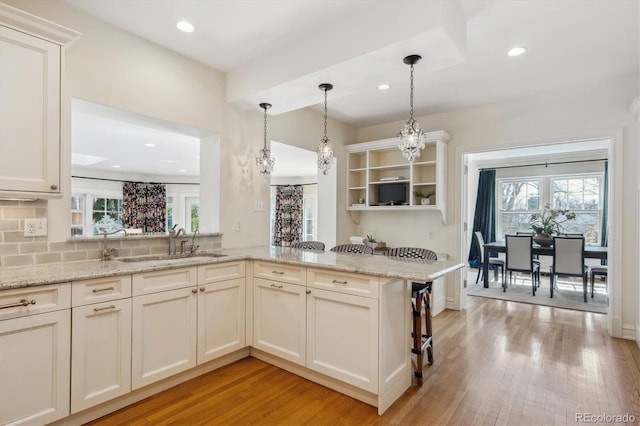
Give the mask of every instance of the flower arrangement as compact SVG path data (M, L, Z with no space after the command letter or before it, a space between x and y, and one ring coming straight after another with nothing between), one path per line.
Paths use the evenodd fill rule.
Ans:
M562 228L562 223L576 218L576 214L568 210L558 209L551 209L549 204L547 203L543 212L539 214L537 213L533 214L529 222L532 230L538 235L549 238L554 234L559 234Z

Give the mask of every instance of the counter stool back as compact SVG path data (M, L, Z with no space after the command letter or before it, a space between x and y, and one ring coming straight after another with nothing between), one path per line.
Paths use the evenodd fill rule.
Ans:
M306 250L324 250L326 245L322 242L318 241L299 241L297 242L292 242L290 246L292 248L296 248Z
M413 317L412 340L412 345L411 352L416 355L416 366L414 373L418 385L422 385L423 379L423 373L424 353L427 352L428 363L433 364L433 345L432 326L430 304L430 297L432 289L432 282L412 282L412 311ZM384 256L403 261L432 262L437 260L437 254L429 249L410 247L400 247L387 250L384 254ZM422 313L424 309L425 321L424 334L422 330Z
M338 245L329 250L337 253L354 254L374 255L374 250L371 246L363 244L341 244L343 245Z

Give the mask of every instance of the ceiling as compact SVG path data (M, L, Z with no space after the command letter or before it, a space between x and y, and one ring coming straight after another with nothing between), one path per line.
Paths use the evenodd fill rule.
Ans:
M630 75L639 71L640 22L638 0L577 1L521 0L400 1L242 0L141 1L137 0L59 0L107 22L226 73L228 102L244 108L258 110L260 101L274 104L269 114L278 114L309 106L321 110L323 97L317 85L326 81L336 86L329 94L329 116L358 128L408 118L409 68L401 61L407 54L420 54L424 59L415 66L415 114L419 116L531 95L538 92ZM176 29L175 22L185 19L194 24L194 33L183 33ZM526 46L528 52L518 57L508 57L505 51L516 45ZM376 88L381 83L390 84L390 90L381 91Z
M521 0L516 1L348 0L338 1L316 0L184 0L180 1L132 0L57 0L139 36L224 72L227 80L227 101L241 108L259 111L259 102L271 102L270 116L306 107L322 110L323 95L317 84L329 82L336 86L328 94L328 116L354 126L362 127L409 118L409 67L401 61L405 55L419 54L424 57L415 67L415 115L420 116L521 97L544 91L630 75L640 70L640 10L638 0L577 1ZM115 162L119 162L123 171L128 167L140 169L140 158L163 166L162 174L196 174L197 154L193 150L144 146L142 134L130 138L126 149L109 147L114 132L120 131L114 121L124 117L90 117L97 111L87 108L76 113L74 106L74 153L78 134L83 141L102 149L86 148L83 153L98 157L112 155L111 160L94 164L107 170ZM288 164L286 152L274 153L278 166L274 175L288 176L298 164ZM178 20L189 20L195 27L194 33L183 33L174 26ZM128 129L134 132L155 124L128 119ZM512 46L524 46L528 51L522 56L510 57L505 54ZM160 126L164 138L181 137L176 129ZM380 83L391 85L387 91L377 90ZM97 129L105 129L102 137L96 137ZM88 159L76 156L74 164ZM186 138L197 136L186 130Z

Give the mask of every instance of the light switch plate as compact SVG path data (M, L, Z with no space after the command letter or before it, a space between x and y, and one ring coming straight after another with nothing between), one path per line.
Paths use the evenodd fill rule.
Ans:
M47 225L47 219L25 219L24 236L46 236L48 232Z
M258 212L262 212L265 211L265 202L261 200L256 200L258 201L255 201L254 211Z

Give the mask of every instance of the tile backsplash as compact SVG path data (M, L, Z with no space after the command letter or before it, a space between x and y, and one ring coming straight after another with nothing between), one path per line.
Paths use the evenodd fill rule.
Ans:
M20 201L0 200L0 267L24 266L41 264L93 260L101 258L103 243L101 239L91 238L76 238L63 241L49 241L48 236L24 236L25 219L47 218L47 201ZM108 247L117 249L119 256L127 256L164 253L168 251L168 235L130 235L126 237L120 236L108 236ZM221 248L222 234L215 233L196 236L196 244L200 245L200 250L209 250Z

